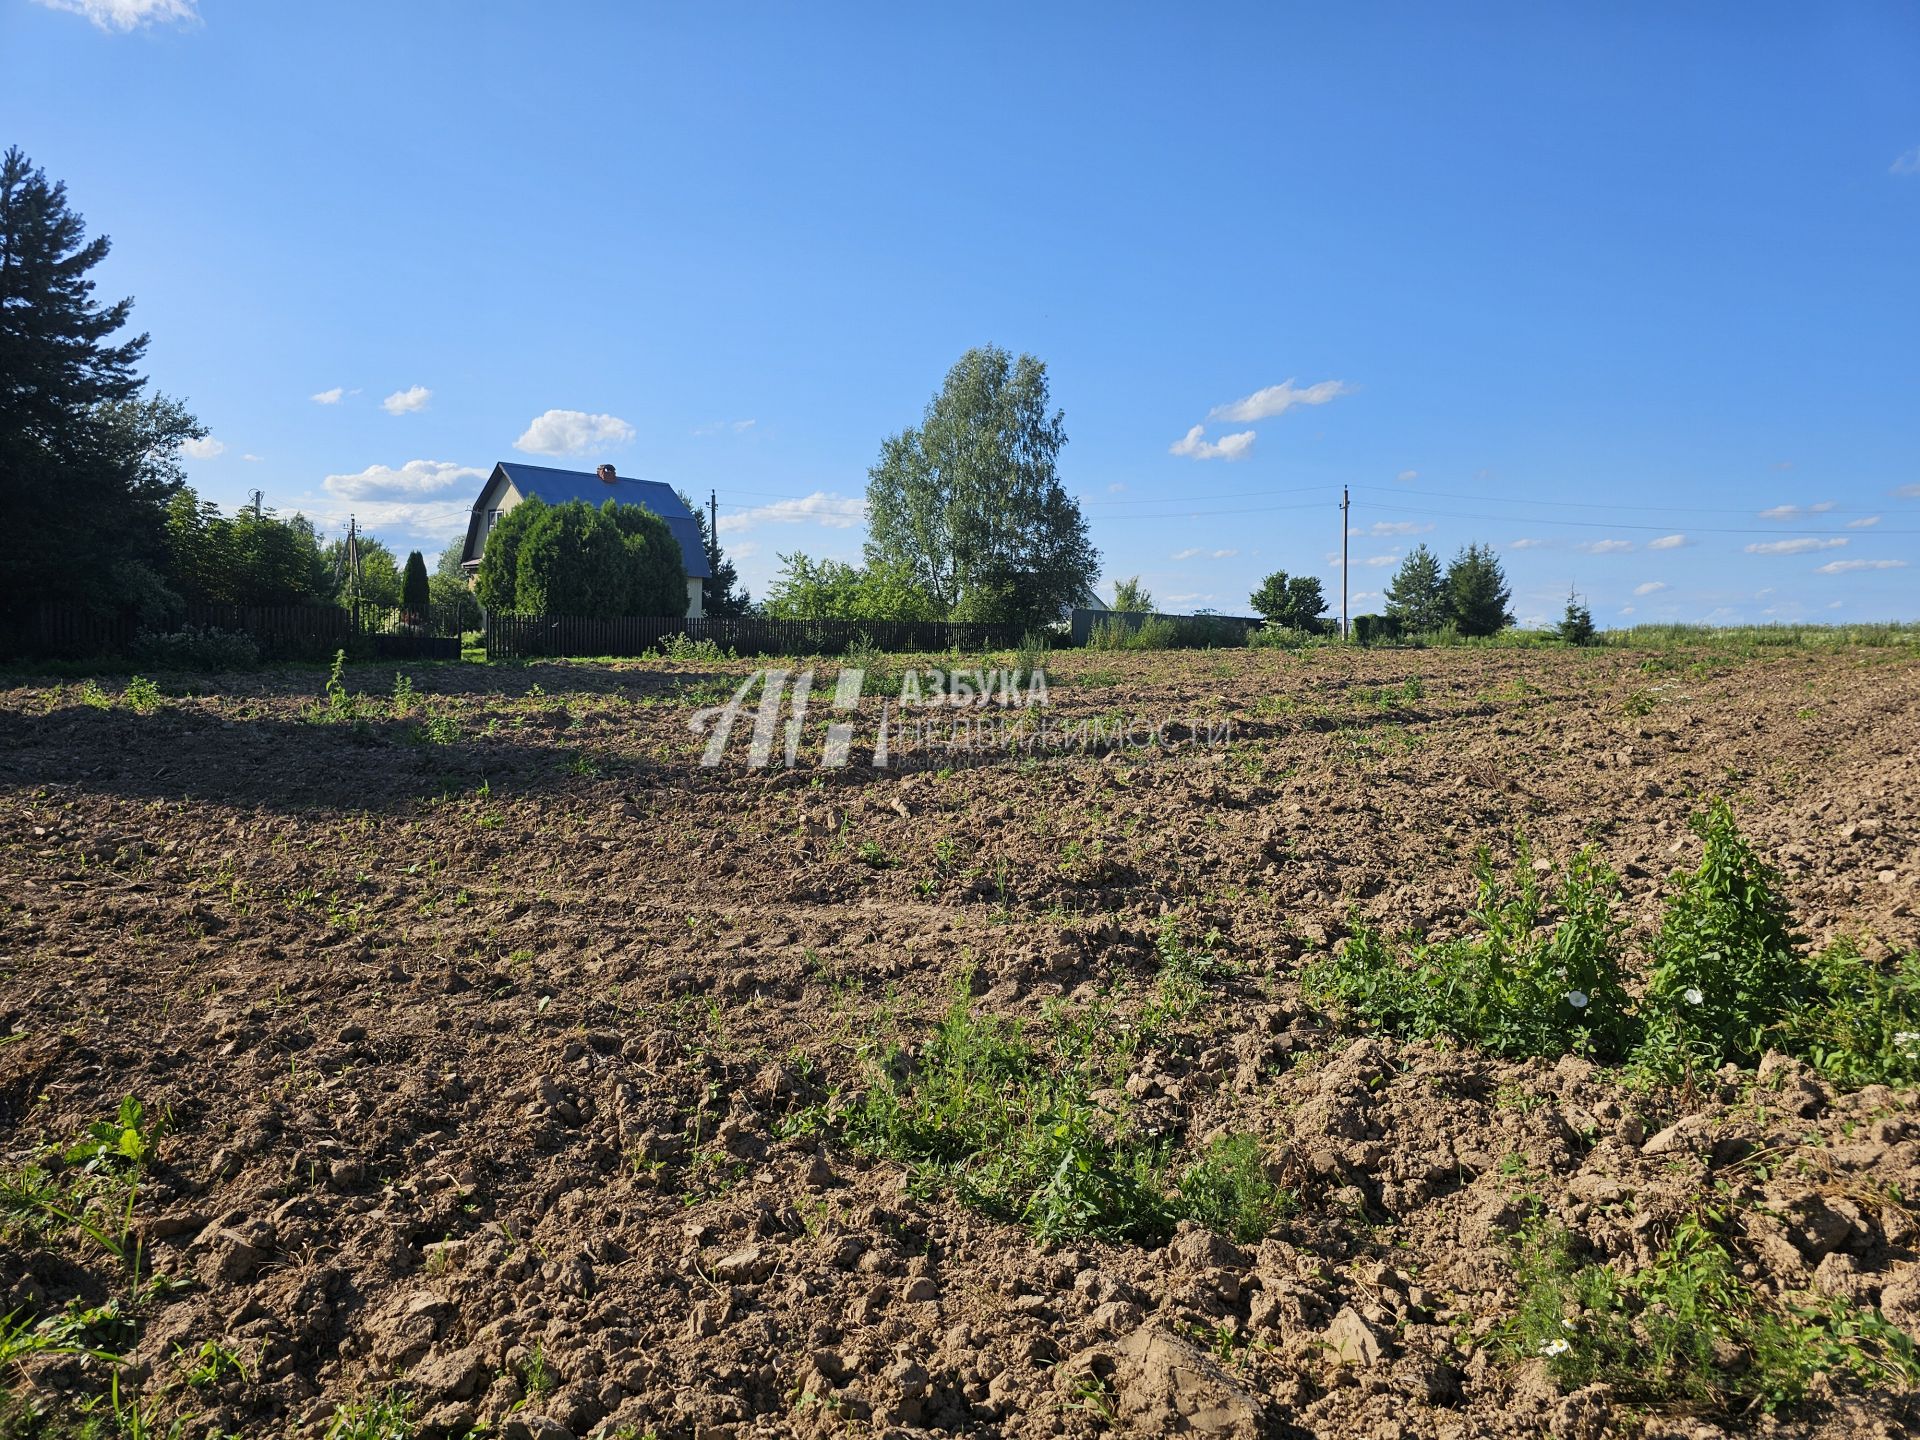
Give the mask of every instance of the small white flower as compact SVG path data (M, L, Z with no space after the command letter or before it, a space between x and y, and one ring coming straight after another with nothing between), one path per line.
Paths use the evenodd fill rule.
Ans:
M1544 1341L1540 1344L1538 1352L1541 1356L1549 1358L1556 1357L1567 1352L1572 1348L1569 1341L1562 1339L1555 1339L1550 1341Z
M1589 1005L1589 997L1587 993L1577 990L1572 990L1566 993L1565 999L1574 1009L1584 1009Z
M1912 1049L1920 1045L1920 1032L1912 1031L1899 1031L1894 1035L1893 1042L1897 1048Z
M1571 1319L1562 1319L1561 1324L1563 1328L1571 1332L1577 1332L1578 1328L1577 1324Z
M1704 1002L1704 993L1697 987L1688 987L1683 993L1683 998L1689 1005L1698 1006Z

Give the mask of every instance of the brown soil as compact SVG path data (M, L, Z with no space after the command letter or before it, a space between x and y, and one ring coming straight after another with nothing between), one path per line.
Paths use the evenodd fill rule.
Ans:
M1608 651L1058 656L1052 668L1055 722L1116 715L1177 722L1161 747L1096 755L947 757L894 769L800 766L748 771L744 721L728 764L704 770L689 715L731 692L745 664L412 668L424 710L458 725L452 743L417 743L389 705L393 666L348 671L369 700L361 726L312 724L319 673L169 680L159 713L88 708L75 687L13 681L0 710L0 1167L16 1171L135 1095L171 1120L133 1210L145 1270L186 1282L140 1298L128 1385L200 1433L320 1433L341 1403L405 1391L421 1434L597 1435L1190 1433L1385 1436L1910 1433L1912 1395L1824 1386L1783 1416L1712 1420L1631 1412L1600 1389L1568 1394L1493 1343L1515 1300L1510 1243L1530 1193L1604 1258L1642 1261L1709 1186L1723 1185L1761 1284L1853 1296L1920 1337L1916 1221L1896 1197L1920 1194L1920 1126L1910 1092L1837 1093L1791 1062L1673 1095L1625 1087L1581 1061L1516 1064L1329 1030L1293 979L1355 916L1442 935L1463 925L1475 847L1561 859L1590 841L1621 874L1638 927L1656 918L1667 872L1697 853L1688 816L1724 794L1758 849L1779 864L1809 937L1862 936L1872 953L1920 945L1920 661L1892 652L1667 657ZM1014 1017L1152 980L1157 930L1169 913L1234 963L1180 1043L1141 1056L1127 1093L1177 1145L1250 1129L1300 1206L1265 1242L1239 1247L1187 1225L1165 1247L1041 1243L828 1138L783 1138L795 1113L861 1081L863 1040L921 1033L971 968L979 1008ZM80 1234L0 1239L0 1315L126 1295L125 1268ZM72 1414L107 1387L105 1361L41 1355L4 1375L14 1413ZM187 1387L189 1359L211 1340L237 1353L246 1372ZM1227 718L1230 747L1185 737Z

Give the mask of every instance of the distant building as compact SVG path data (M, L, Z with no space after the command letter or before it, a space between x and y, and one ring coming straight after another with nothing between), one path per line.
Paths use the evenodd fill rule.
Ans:
M470 578L478 571L487 537L500 517L528 498L536 498L551 506L578 500L597 507L609 499L640 506L661 518L681 546L687 578L688 618L702 618L704 582L710 572L697 521L671 486L660 482L619 477L611 465L601 465L597 472L579 472L513 462L498 462L473 506L462 556L462 570Z

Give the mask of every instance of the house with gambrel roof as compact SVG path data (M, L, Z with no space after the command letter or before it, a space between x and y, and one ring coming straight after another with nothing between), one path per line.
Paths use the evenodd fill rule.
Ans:
M478 570L488 535L500 517L525 500L534 497L551 506L578 500L597 507L611 499L621 504L638 504L661 518L682 548L687 581L689 619L703 616L703 585L710 572L698 522L670 485L618 476L612 465L601 465L596 472L579 472L513 462L498 462L474 504L462 556L462 569L470 579Z

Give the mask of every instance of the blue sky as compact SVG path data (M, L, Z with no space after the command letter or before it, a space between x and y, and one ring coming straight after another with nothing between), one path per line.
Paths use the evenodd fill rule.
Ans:
M239 4L239 0L0 0L0 135L68 184L74 206L116 243L102 287L135 296L155 383L188 400L213 437L188 468L202 495L232 506L252 488L333 528L351 511L393 544L438 551L498 458L619 469L720 498L724 536L757 593L789 550L857 558L866 473L885 434L913 422L957 355L985 341L1044 358L1071 438L1061 460L1112 577L1140 573L1163 606L1239 612L1265 572L1316 572L1339 593L1337 487L1352 485L1352 609L1366 611L1407 546L1491 542L1503 553L1522 620L1556 617L1571 583L1603 620L1865 619L1920 616L1920 10L1909 4L1196 6L1014 5Z

